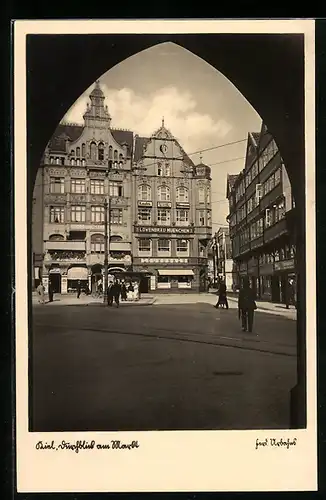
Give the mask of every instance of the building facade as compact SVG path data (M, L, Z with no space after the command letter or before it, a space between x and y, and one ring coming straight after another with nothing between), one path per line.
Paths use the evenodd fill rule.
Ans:
M208 284L208 263L207 248L211 235L211 186L210 168L202 163L195 166L171 133L165 126L163 121L161 126L150 138L136 137L135 142L133 185L133 258L134 270L147 270L150 276L143 289L159 292L206 291Z
M46 289L50 280L56 293L65 293L75 289L78 280L91 289L95 289L102 276L104 260L104 201L110 197L109 223L110 227L110 249L109 268L125 269L131 265L131 214L132 210L131 201L132 182L131 173L133 138L132 132L111 128L111 118L107 109L104 105L104 96L98 82L90 95L90 102L84 115L84 126L60 124L47 146L41 167L43 178L43 203L44 209L43 232L43 266L42 279Z
M264 123L259 133L250 133L248 137L245 167L239 175L229 175L227 182L227 197L229 201L229 228L232 247L232 256L235 261L237 286L241 284L242 278L249 277L258 298L275 302L285 303L291 287L295 290L296 276L294 223L295 217L295 208L290 184L286 169L276 144Z
M96 82L84 115L84 125L60 124L47 146L34 190L33 223L33 256L34 275L41 279L46 289L50 280L56 293L65 293L75 290L78 280L92 291L97 290L99 283L103 282L105 239L104 215L105 201L109 201L108 220L109 248L109 273L125 271L142 272L141 291L196 291L205 290L207 285L207 244L211 237L210 168L202 164L195 166L176 140L164 125L149 138L135 136L132 131L111 128L111 119L100 84Z

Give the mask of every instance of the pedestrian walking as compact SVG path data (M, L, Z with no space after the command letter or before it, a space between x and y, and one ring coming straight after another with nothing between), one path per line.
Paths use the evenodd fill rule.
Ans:
M249 279L245 279L242 287L239 292L238 306L238 310L239 320L241 316L242 323L242 327L243 331L247 331L251 333L253 328L254 310L257 309L254 292L250 286Z
M127 290L125 282L123 281L121 285L121 299L122 301L126 301L127 299Z
M78 280L77 285L77 296L78 300L80 298L81 290L81 284L80 280Z
M286 289L285 292L285 300L286 308L289 309L289 306L293 304L294 304L294 281L291 279L289 279L287 283Z
M107 302L108 306L112 306L113 300L113 291L112 286L113 288L113 282L109 282L107 290Z
M51 281L49 281L48 289L49 301L49 302L53 302L54 294L54 289Z
M220 304L223 308L225 306L227 310L229 308L227 298L227 296L226 291L227 293L226 285L224 281L225 280L221 280L218 291L218 301L216 305L214 306L217 308L219 308Z
M45 289L41 281L37 288L38 297L38 301L40 304L44 304L45 302L44 297Z

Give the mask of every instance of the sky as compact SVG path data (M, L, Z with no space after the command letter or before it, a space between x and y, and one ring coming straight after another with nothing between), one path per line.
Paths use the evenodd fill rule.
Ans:
M226 182L228 173L233 174L239 173L244 167L244 159L248 132L260 132L261 118L254 109L232 83L221 73L197 56L175 44L169 42L154 46L125 60L98 77L112 119L111 127L131 130L142 136L151 136L161 125L163 116L166 126L195 163L200 163L200 150L203 164L211 166L212 178L212 220L214 233L222 225L227 225L228 203L226 196ZM83 124L83 116L93 85L90 85L63 117L63 121ZM233 141L243 141L238 144L223 146ZM202 151L209 148L216 148L209 151Z

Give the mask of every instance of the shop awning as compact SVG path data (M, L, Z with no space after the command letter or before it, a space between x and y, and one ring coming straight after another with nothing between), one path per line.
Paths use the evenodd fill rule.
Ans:
M162 270L158 270L158 274L162 276L194 276L194 272L192 270L188 269L166 269Z
M88 272L87 268L81 267L74 267L69 269L68 268L67 277L69 280L87 280L88 278Z

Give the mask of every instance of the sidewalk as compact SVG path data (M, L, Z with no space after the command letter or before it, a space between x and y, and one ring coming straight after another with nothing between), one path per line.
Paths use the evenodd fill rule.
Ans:
M262 311L267 312L278 315L283 316L296 320L297 314L296 308L292 305L288 310L284 304L277 304L269 302L263 301L256 301L257 307L257 311ZM238 303L238 298L228 296L228 302Z
M105 306L102 298L96 298L82 294L79 299L75 295L65 295L55 294L54 299L52 303L50 303L47 296L45 296L45 306L52 307L57 305L62 306ZM148 295L147 294L145 298L141 298L137 301L120 301L120 306L124 307L131 306L141 306L152 305L155 301L155 297ZM34 305L41 306L38 302L38 296L33 294L32 297L32 303L34 307Z

